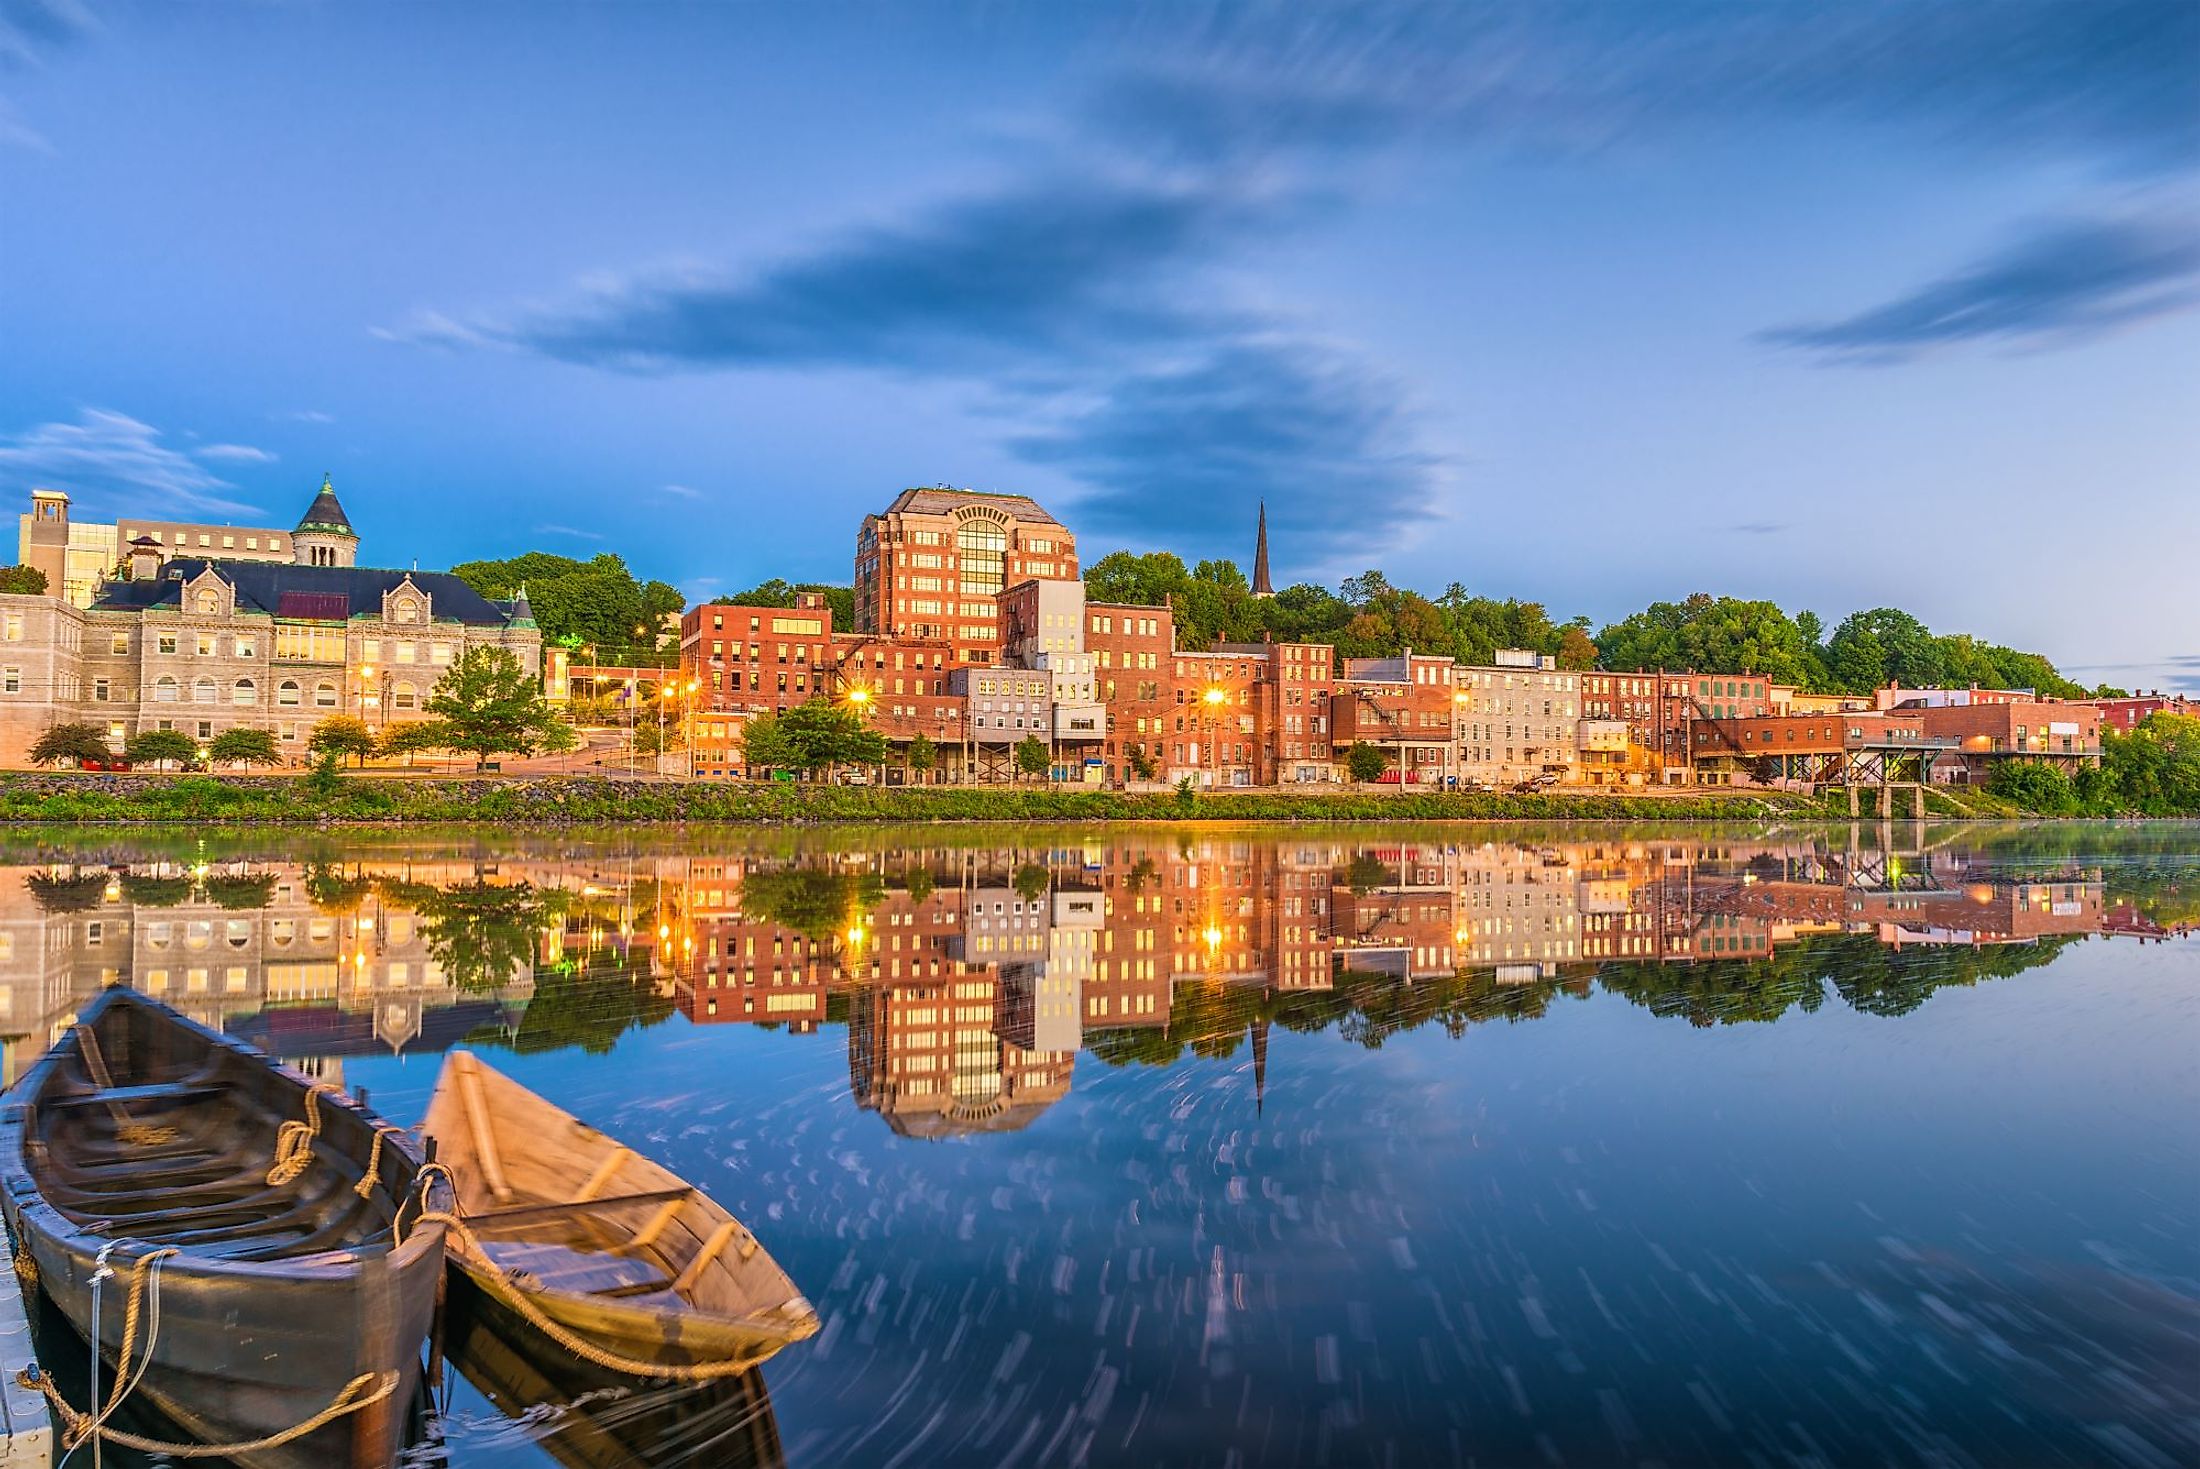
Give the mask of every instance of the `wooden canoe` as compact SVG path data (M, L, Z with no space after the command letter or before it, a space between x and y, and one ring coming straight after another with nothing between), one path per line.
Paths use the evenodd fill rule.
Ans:
M474 1284L463 1272L454 1272L444 1337L449 1362L491 1405L526 1430L530 1440L566 1469L783 1469L786 1461L762 1371L689 1384L644 1381L579 1360Z
M492 1069L468 1052L454 1051L445 1059L424 1124L452 1178L466 1230L452 1241L451 1260L489 1294L523 1301L619 1370L749 1368L819 1329L815 1311L752 1233L699 1189Z
M321 1414L361 1376L390 1390L290 1443L230 1456L251 1469L381 1468L396 1459L443 1270L444 1228L419 1216L449 1207L448 1184L423 1168L419 1144L337 1093L123 986L105 990L0 1104L0 1196L23 1274L30 1275L72 1327L103 1356L102 1399L111 1388L134 1278L147 1290L132 1368L145 1368L133 1390L203 1444L237 1444L277 1435ZM304 1123L310 1109L318 1125L296 1143L297 1168L281 1182L268 1181L285 1123ZM93 1283L104 1253L108 1270L95 1320ZM172 1249L154 1271L149 1255Z

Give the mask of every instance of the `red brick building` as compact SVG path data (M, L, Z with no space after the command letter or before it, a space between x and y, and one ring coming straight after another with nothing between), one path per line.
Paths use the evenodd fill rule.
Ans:
M904 490L883 512L867 516L859 529L855 563L855 631L950 644L957 663L999 662L1002 641L996 596L1006 588L1029 579L1076 580L1080 575L1073 534L1028 496L929 487Z
M1097 694L1106 711L1106 735L1103 743L1104 779L1111 786L1136 778L1130 752L1135 745L1152 756L1157 779L1166 757L1164 736L1175 713L1173 662L1174 650L1173 611L1168 607L1094 603L1085 608L1085 648L1094 657Z
M2084 701L2099 711L2102 726L2126 734L2133 732L2139 724L2156 713L2188 717L2200 717L2200 701L2180 695L2153 692L2134 696L2093 699Z

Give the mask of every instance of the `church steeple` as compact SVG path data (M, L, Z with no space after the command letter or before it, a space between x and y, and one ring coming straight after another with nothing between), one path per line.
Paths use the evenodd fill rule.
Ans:
M1270 578L1267 528L1265 512L1265 501L1260 504L1256 549L1251 581L1252 595L1264 597L1274 595Z

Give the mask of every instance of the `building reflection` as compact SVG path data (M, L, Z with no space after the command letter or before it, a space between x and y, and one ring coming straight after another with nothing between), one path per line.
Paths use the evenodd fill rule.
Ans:
M1130 831L1069 845L961 846L585 858L367 858L339 863L112 861L22 865L0 874L0 1020L10 1081L104 984L130 983L313 1072L339 1080L345 1056L439 1051L455 1043L608 1050L627 1029L667 1019L845 1033L851 1095L900 1134L929 1138L1023 1128L1068 1093L1081 1054L1114 1064L1251 1049L1256 1097L1267 1079L1270 1026L1337 1029L1366 1041L1433 1018L1457 1032L1481 1017L1526 1015L1593 984L1704 1023L1761 1016L1809 987L1781 964L1816 943L1883 955L2034 950L2081 935L2174 933L2143 904L2110 902L2097 868L2008 871L1989 854L1948 845L1903 852L1816 840L1364 841L1203 831ZM1940 971L1874 962L1868 1004L1899 1008Z

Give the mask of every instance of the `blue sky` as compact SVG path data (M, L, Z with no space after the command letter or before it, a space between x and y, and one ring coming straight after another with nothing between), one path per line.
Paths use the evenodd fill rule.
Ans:
M379 556L431 565L537 547L582 555L606 548L700 596L771 576L847 579L857 518L909 483L1029 491L1073 522L1089 558L1120 545L1247 559L1256 502L1268 500L1280 579L1329 581L1374 564L1409 584L1527 597L1599 620L1696 590L1768 597L1827 616L1890 603L2129 685L2200 684L2200 182L2200 5L2099 3L1356 5L133 5L100 0L0 0L0 493L57 483L95 514L172 505L216 518L288 523L327 470Z

